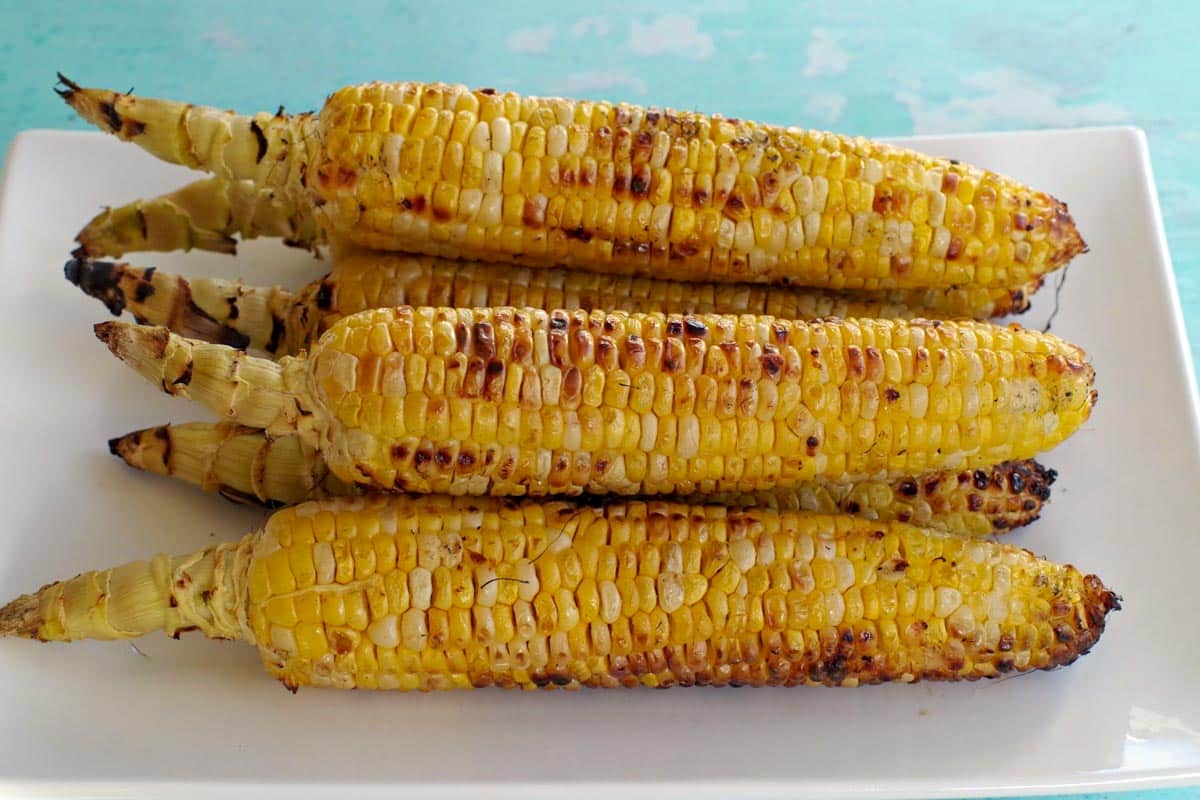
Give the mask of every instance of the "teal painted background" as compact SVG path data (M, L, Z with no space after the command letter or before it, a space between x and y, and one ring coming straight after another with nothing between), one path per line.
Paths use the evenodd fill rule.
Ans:
M1200 5L1189 2L1029 2L826 3L705 0L653 4L612 0L604 4L538 0L439 7L435 2L192 2L43 2L0 0L0 147L20 129L84 127L50 91L56 69L84 82L251 111L284 105L291 110L315 109L337 85L382 78L457 81L537 93L567 94L720 111L725 114L875 136L1133 123L1147 130L1194 359L1200 356L1200 87L1194 29L1200 26ZM1179 800L1200 797L1200 789L1122 794L1130 800Z

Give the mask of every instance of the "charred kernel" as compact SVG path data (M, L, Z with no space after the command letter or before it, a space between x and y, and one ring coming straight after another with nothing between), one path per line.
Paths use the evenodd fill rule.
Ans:
M480 322L475 324L473 329L474 351L475 355L485 360L489 360L495 356L496 350L492 325L486 322Z
M764 373L769 377L774 378L779 376L783 368L784 363L783 358L778 352L765 352L762 358L762 364Z

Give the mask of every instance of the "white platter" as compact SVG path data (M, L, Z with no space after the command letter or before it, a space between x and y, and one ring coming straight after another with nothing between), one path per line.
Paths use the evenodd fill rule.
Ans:
M1053 330L1087 347L1098 370L1099 406L1085 430L1043 460L1062 473L1044 519L1012 538L1035 551L1098 573L1126 599L1096 650L1067 670L972 685L889 686L854 690L770 689L519 693L498 690L420 695L305 690L293 697L263 673L252 647L154 636L139 642L46 646L0 640L0 794L213 797L303 797L354 787L358 796L557 797L569 782L580 797L734 796L873 797L1015 794L1158 786L1200 781L1200 628L1194 601L1200 565L1200 433L1194 384L1143 135L1132 128L919 139L916 147L1004 171L1068 200L1092 251L1072 265ZM189 176L102 135L34 131L18 136L9 155L0 208L0 391L2 440L0 599L6 600L51 579L164 551L187 551L248 530L265 516L157 477L135 474L107 454L105 438L156 423L206 418L196 405L158 395L108 354L90 330L107 313L61 277L73 234L100 206L173 189ZM305 255L265 242L244 247L238 260L196 253L139 259L187 274L216 274L299 285L323 271ZM1050 290L1041 294L1025 323L1041 326L1054 302Z

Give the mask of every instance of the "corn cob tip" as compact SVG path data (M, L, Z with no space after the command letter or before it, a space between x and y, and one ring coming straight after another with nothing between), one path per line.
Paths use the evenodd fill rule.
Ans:
M1083 604L1086 617L1086 626L1081 626L1081 631L1078 635L1081 641L1064 640L1064 633L1056 631L1059 641L1074 651L1074 656L1062 663L1069 664L1079 656L1087 653L1094 644L1098 641L1105 629L1107 615L1113 611L1120 611L1122 607L1122 598L1104 585L1100 578L1092 573L1083 578Z
M110 351L119 358L126 360L140 356L155 359L164 357L171 336L167 328L160 326L135 325L120 321L106 321L94 325L94 333L99 340L107 345Z
M119 356L120 354L117 349L122 327L129 327L117 321L104 321L106 322L96 323L93 327L94 333L99 340L108 346L113 353Z
M1102 624L1107 614L1112 611L1118 611L1122 609L1123 598L1105 586L1099 577L1095 575L1087 575L1084 580L1085 596L1089 610L1095 614L1094 620L1096 624Z
M141 134L145 129L145 123L131 117L118 108L127 95L111 90L83 87L59 73L57 75L60 86L56 86L55 91L81 117L100 129L116 134L121 138L128 139Z
M64 264L64 275L68 281L74 285L79 286L82 278L82 274L88 267L85 261L81 258L73 254L73 257Z
M125 294L120 285L120 278L127 265L109 261L99 261L76 257L67 261L64 267L64 275L69 282L78 287L86 294L101 301L114 316L118 316L124 311L126 304Z
M69 104L74 94L82 90L81 86L70 79L60 72L56 72L57 83L53 90Z
M38 638L38 632L42 625L43 619L40 608L39 595L37 593L30 595L21 595L0 609L0 637Z
M1063 266L1076 256L1088 252L1089 248L1078 229L1066 203L1055 198L1051 198L1052 203L1050 219L1050 233L1053 241L1057 240L1058 246L1052 252L1051 263L1056 266Z
M133 468L159 474L169 474L168 464L172 445L170 434L166 426L157 426L152 428L132 432L108 440L109 452Z

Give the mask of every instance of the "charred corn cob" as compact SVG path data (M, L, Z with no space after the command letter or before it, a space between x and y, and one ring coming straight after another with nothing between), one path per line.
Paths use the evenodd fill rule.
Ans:
M198 249L233 254L236 250L235 234L246 240L261 235L282 238L286 244L314 249L324 241L324 235L310 214L288 202L272 189L261 189L250 180L225 180L214 177L194 182L176 191L154 198L141 200L116 208L107 208L89 222L77 236L79 255L105 254L115 256L138 251L169 251Z
M235 543L215 545L185 558L161 556L49 585L0 609L0 635L56 640L131 638L160 629L174 635L187 630L257 644L267 671L292 690L304 685L381 689L441 689L474 687L738 685L855 685L891 681L975 679L1069 664L1096 643L1119 600L1100 580L1010 546L949 536L898 523L762 509L637 502L590 506L559 501L514 503L485 499L377 497L308 504L277 512L262 529Z
M788 488L817 479L848 481L977 468L1034 455L1055 445L1081 425L1093 405L1092 371L1082 350L1050 335L977 323L879 320L800 322L767 317L547 311L536 309L403 308L370 310L343 319L325 334L307 357L285 357L277 363L224 346L186 340L163 329L109 321L95 328L116 355L166 392L197 399L226 419L276 435L295 433L322 457L337 479L370 488L459 494L632 493L680 493Z
M127 310L141 323L162 325L179 334L207 341L260 349L276 356L312 348L319 336L344 316L374 308L407 305L472 307L516 306L694 313L753 313L796 319L835 317L949 318L998 316L1025 311L1029 292L985 289L937 290L845 291L730 284L690 284L553 269L534 270L503 265L378 253L339 260L330 274L294 293L279 287L252 287L237 281L206 278L194 279L122 263L74 259L66 263L65 276L87 294L101 300L115 316Z
M946 531L979 536L1005 532L1036 520L1057 476L1034 460L1026 460L973 471L929 473L897 479L840 483L825 481L807 482L790 491L737 495L709 495L695 501L738 506L765 505L772 508L830 513L849 513L872 519L897 520ZM109 441L109 451L136 469L178 478L238 502L277 507L303 501L358 494L358 488L335 478L319 455L292 434L272 438L262 431L229 423L191 423L158 426L133 432Z
M242 116L210 108L81 87L64 79L60 94L82 117L168 161L206 170L225 180L246 181L311 214L325 231L371 248L547 266L562 265L620 274L702 281L772 282L859 289L982 287L1015 289L1064 264L1085 247L1063 202L992 172L861 139L694 113L606 103L528 97L442 84L375 83L338 90L319 114Z

